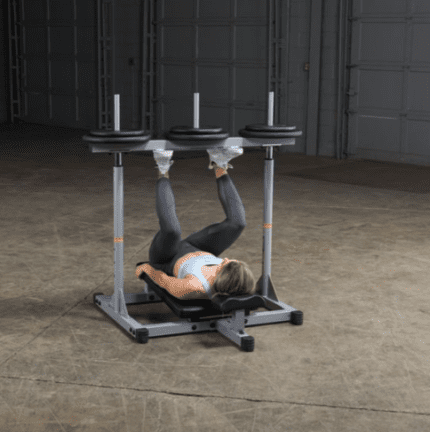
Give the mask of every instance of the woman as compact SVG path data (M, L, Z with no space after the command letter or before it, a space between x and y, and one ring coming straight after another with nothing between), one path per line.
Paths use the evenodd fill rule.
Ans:
M216 258L236 241L246 226L244 205L226 169L231 166L225 162L243 153L243 149L226 148L222 150L224 158L217 158L208 150L211 157L210 169L214 168L218 190L218 194L227 218L222 222L211 225L189 236L185 240L181 240L181 230L175 209L175 201L167 170L174 162L169 160L163 165L159 163L162 154L172 157L173 152L154 151L154 156L159 166L159 177L156 184L156 209L161 229L154 238L149 251L150 264L137 265L136 274L138 278L143 271L160 286L176 297L183 300L205 298L212 298L218 296L252 294L257 290L254 276L246 263L236 260ZM226 168L220 167L215 161Z

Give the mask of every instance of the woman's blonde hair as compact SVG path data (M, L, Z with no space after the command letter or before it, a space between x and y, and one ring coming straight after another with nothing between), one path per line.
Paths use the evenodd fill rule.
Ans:
M254 276L248 265L244 262L240 261L231 261L222 268L211 287L214 298L218 296L226 296L231 295L233 296L248 295L254 294L257 288L256 285L256 281Z

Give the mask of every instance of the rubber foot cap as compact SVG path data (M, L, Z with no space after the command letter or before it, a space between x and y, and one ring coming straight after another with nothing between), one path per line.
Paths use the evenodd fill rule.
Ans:
M250 336L246 336L241 339L241 348L243 351L250 352L254 351L254 337Z
M296 311L291 312L291 323L295 325L302 325L303 323L303 312L301 311L296 310Z
M101 304L99 300L96 299L96 296L101 295L105 295L101 292L96 292L98 293L94 293L93 296L93 303L100 305Z
M148 342L149 338L149 333L148 329L144 328L142 329L137 329L136 332L136 340L138 343L145 344Z

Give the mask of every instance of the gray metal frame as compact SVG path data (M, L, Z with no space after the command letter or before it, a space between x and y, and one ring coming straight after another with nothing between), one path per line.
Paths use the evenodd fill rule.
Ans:
M115 321L125 330L140 342L138 335L140 329L147 329L149 338L210 331L218 331L240 347L242 339L247 336L244 327L291 321L291 312L298 310L279 300L271 280L272 219L274 179L274 170L273 147L284 145L295 145L295 138L263 140L257 140L234 137L208 145L203 143L198 145L186 142L174 143L167 140L153 140L141 145L104 145L89 143L91 153L115 153L114 182L114 295L95 294L94 299L99 308ZM158 149L181 151L188 151L205 150L211 148L228 146L253 147L266 147L266 156L264 166L264 203L263 238L263 273L257 283L258 287L257 292L266 299L267 311L252 312L245 317L245 310L237 310L230 315L203 319L197 322L188 319L177 322L141 324L132 318L128 313L126 306L132 304L144 304L163 301L150 288L146 283L141 293L124 294L124 169L122 163L122 152L147 151ZM119 130L119 118L115 118L116 125L115 130ZM293 132L292 136L300 136L302 132Z

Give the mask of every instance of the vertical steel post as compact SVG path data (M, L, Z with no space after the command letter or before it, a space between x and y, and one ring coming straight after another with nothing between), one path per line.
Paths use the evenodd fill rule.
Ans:
M269 279L271 274L271 261L272 239L273 200L274 180L274 171L273 146L269 146L266 150L266 156L264 166L264 214L263 237L263 276L262 295L266 297L268 296ZM269 91L268 116L268 125L273 127L274 103L274 93Z
M273 209L274 171L273 148L271 146L266 149L266 155L264 169L264 228L263 232L264 237L263 244L263 290L262 294L267 297L268 293L268 284L271 273L271 260L272 238L272 221Z
M264 214L263 237L263 268L262 295L267 298L269 289L269 280L271 273L271 259L272 237L272 221L273 199L273 172L274 168L273 153L273 147L271 146L266 148L266 156L264 166ZM268 100L268 125L273 126L274 104L274 94L271 90L272 84L272 54L273 48L272 39L273 35L272 18L272 8L273 10L272 0L267 0L267 50L268 60L267 74Z
M115 165L113 169L114 173L114 262L114 284L113 307L116 313L126 316L128 315L124 295L124 181L122 158L122 153L115 153ZM114 131L120 131L120 95L114 95Z
M193 127L197 129L200 127L200 116L199 118L200 112L199 108L200 106L200 102L199 93L194 93L194 100L193 107L194 107L193 114Z

